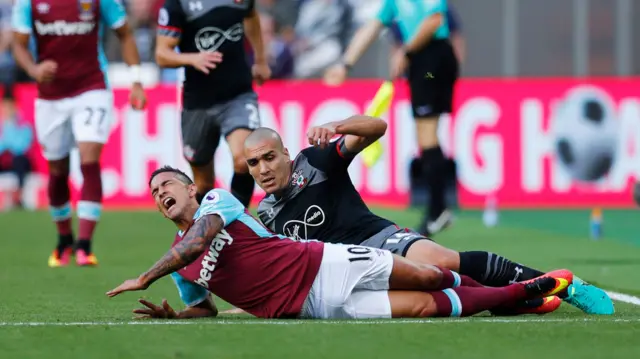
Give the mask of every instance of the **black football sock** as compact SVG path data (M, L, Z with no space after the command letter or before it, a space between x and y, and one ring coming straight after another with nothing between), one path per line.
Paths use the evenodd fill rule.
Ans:
M446 160L440 146L422 150L421 160L423 167L424 179L429 189L429 199L427 212L427 219L431 221L436 220L446 208L445 199L445 193L446 175L445 171L446 167Z
M253 177L248 173L239 173L235 172L233 176L231 184L231 192L245 207L249 207L253 193L255 183Z
M91 240L81 239L80 239L76 242L76 246L75 249L77 250L81 249L82 250L88 255L92 253L91 248Z
M538 277L545 273L528 267L527 267L496 254L482 251L471 251L467 252L460 252L460 263L459 274L468 276L487 286L498 287L506 286L516 282L524 281Z
M58 242L57 249L58 253L60 253L65 249L74 245L74 239L72 234L67 234L65 235L59 235L58 238Z

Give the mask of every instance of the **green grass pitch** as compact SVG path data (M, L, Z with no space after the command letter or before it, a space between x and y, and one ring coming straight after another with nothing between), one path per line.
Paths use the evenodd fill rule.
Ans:
M568 358L640 358L640 306L616 302L616 315L607 317L586 316L566 304L550 315L497 318L484 315L467 319L446 319L415 321L334 322L266 321L240 316L184 322L133 321L131 311L141 296L156 302L166 297L173 306L179 306L178 296L169 278L162 279L146 292L126 294L107 300L106 291L145 270L167 250L173 238L174 227L155 212L106 212L98 228L94 249L101 263L99 267L49 269L45 263L55 240L53 227L46 212L0 213L0 358L221 358L473 358L504 358L515 359L551 357ZM490 250L542 270L568 268L581 277L613 291L640 296L640 214L636 211L605 211L605 238L596 242L588 238L588 211L502 211L499 226L489 229L482 226L479 212L461 212L452 228L435 239L457 250ZM407 227L417 223L419 213L412 210L398 211L377 211ZM229 306L218 303L223 310Z

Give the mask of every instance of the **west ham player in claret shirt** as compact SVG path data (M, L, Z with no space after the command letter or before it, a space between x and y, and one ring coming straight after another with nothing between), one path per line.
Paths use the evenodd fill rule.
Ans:
M218 315L209 292L257 317L266 318L308 318L325 319L350 318L354 319L375 318L445 316L467 316L489 309L514 306L520 301L553 295L567 287L572 281L571 271L559 270L530 281L499 288L484 287L469 278L442 268L416 264L385 250L352 245L333 244L314 241L297 241L291 238L274 234L256 220L235 197L225 190L217 189L209 191L199 205L196 199L197 190L190 178L177 169L165 167L153 172L149 184L152 195L161 213L180 229L171 250L148 271L135 279L128 280L106 294L111 297L126 291L144 290L159 278L171 274L187 307L184 311L175 312L164 299L162 307L141 300L147 308L133 311L146 316L161 318L187 318Z
M143 109L146 99L142 86L138 52L132 32L127 22L126 13L120 0L17 0L13 6L12 23L14 34L13 52L17 63L37 82L38 94L35 104L35 130L43 155L48 162L49 174L48 191L51 215L57 227L58 243L48 261L50 268L68 265L75 246L76 264L83 266L98 265L97 260L91 249L91 239L101 214L102 190L100 159L103 146L108 139L114 119L113 96L108 84L107 73L107 61L102 48L102 37L106 27L113 29L120 39L124 61L130 66L132 83L130 99L134 109ZM77 145L79 151L82 175L84 179L77 209L79 222L78 240L75 245L71 227L71 213L69 180L69 157L71 149ZM29 50L30 37L35 38L36 54L31 54Z

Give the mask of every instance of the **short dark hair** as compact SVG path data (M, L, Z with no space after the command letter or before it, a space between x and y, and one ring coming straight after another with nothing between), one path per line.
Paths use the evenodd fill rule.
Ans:
M155 176L159 174L169 172L174 173L177 179L185 184L189 185L194 183L189 176L179 169L166 165L156 170L151 174L151 175L149 179L148 186L150 187L151 183Z

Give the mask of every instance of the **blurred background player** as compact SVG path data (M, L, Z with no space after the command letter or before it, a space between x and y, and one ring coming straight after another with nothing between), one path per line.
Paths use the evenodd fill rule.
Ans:
M31 147L33 140L33 132L31 127L25 123L19 122L16 116L11 116L0 120L0 173L13 173L17 180L17 185L12 192L10 207L14 207L23 208L22 194L27 176L33 168L28 153Z
M204 0L194 1L166 0L159 13L158 20L156 59L159 66L172 68L185 67L185 78L182 97L181 125L184 157L190 164L198 191L198 201L214 186L214 173L213 158L221 135L225 136L233 158L234 174L231 183L231 191L245 206L249 207L255 182L249 173L243 155L243 143L252 130L260 126L257 97L252 87L252 76L260 84L271 76L261 35L260 20L253 0ZM252 68L248 65L245 47L245 33L253 49L254 63Z
M11 22L12 2L0 2L0 82L2 86L2 105L0 109L0 173L12 173L16 180L17 186L12 185L8 188L3 188L10 191L9 206L21 208L23 204L22 194L27 176L32 169L31 161L28 154L33 142L33 129L19 117L16 110L15 95L15 84L20 83L30 82L29 76L16 64L11 51L11 45L13 37Z
M53 2L35 2L28 0L17 0L13 8L12 25L14 32L13 52L16 61L38 84L38 97L35 104L35 118L36 134L49 168L48 192L52 217L57 226L59 241L48 261L50 267L60 267L68 264L75 248L76 263L81 266L96 265L98 261L92 251L91 240L101 213L102 189L100 158L103 146L107 141L114 118L113 109L113 96L108 84L106 71L107 62L102 49L102 38L105 25L115 30L121 42L124 61L130 66L132 84L130 100L135 109L142 109L147 101L142 87L137 47L127 22L126 12L119 0L60 0ZM79 221L78 240L75 244L71 223L71 214L69 176L69 157L71 149L77 145L79 151L83 183L77 209ZM30 52L29 42L32 35L36 44L36 56Z
M384 0L376 19L372 20L357 31L343 56L342 62L330 68L325 75L326 82L333 85L341 84L345 79L349 70L373 42L385 26L391 26L396 20L404 42L401 51L396 51L391 63L391 78L396 79L408 69L408 79L411 96L412 110L416 122L417 142L422 152L421 157L425 179L430 192L428 207L424 219L416 230L425 235L435 234L450 224L452 216L445 203L445 184L446 176L442 175L447 170L448 164L439 145L437 133L439 115L451 112L454 85L458 77L458 61L450 42L446 18L447 4L446 0L423 1L402 1Z

